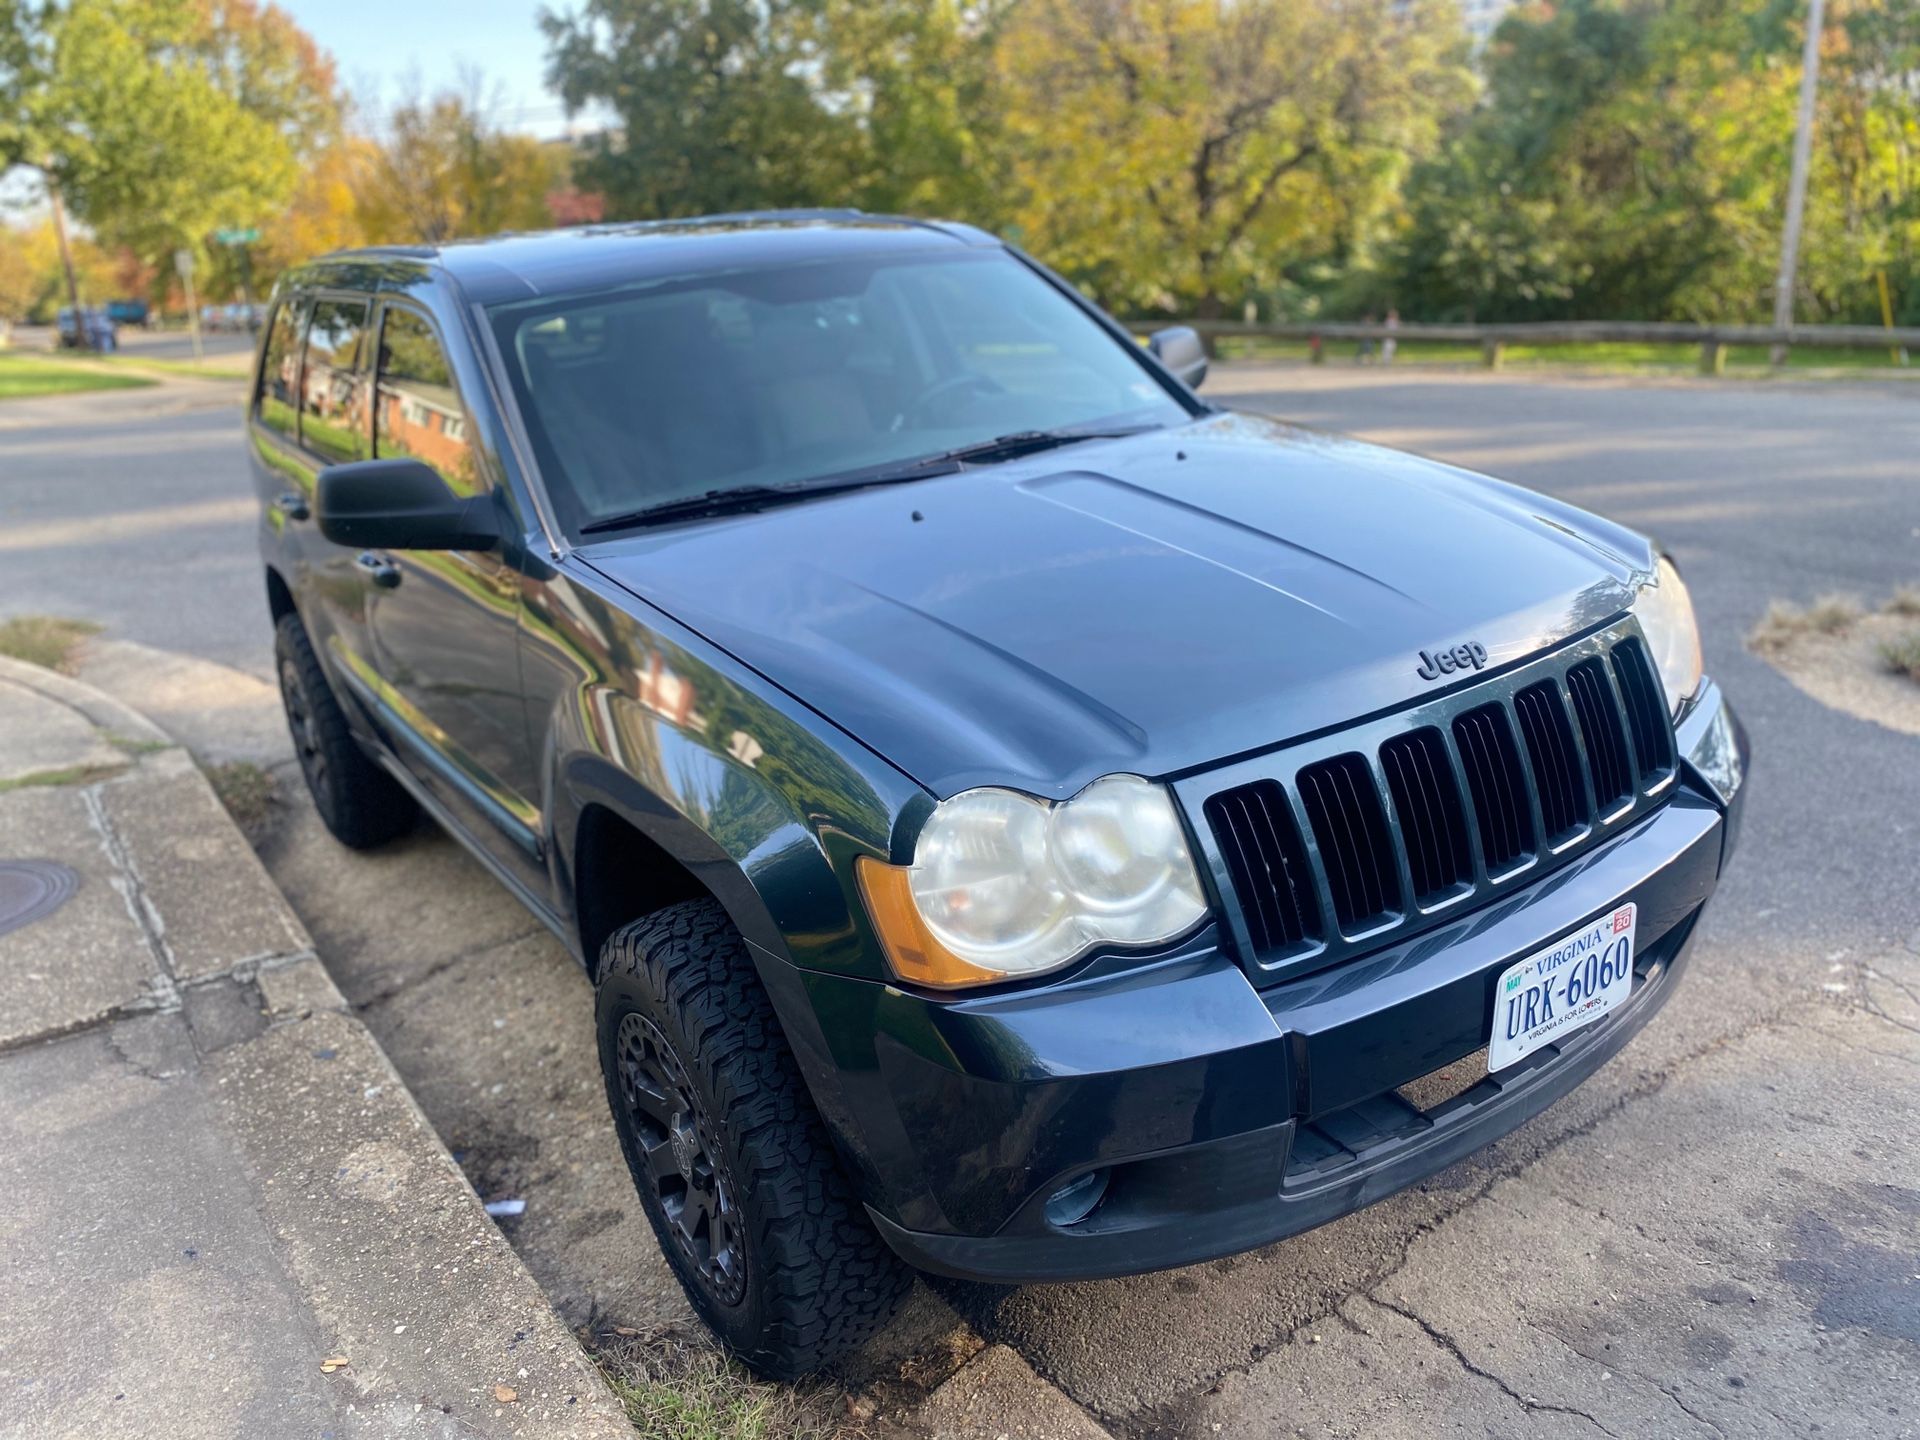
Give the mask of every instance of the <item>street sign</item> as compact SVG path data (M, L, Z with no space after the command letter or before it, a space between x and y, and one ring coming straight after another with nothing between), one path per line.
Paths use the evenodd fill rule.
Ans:
M187 249L177 249L174 253L174 263L177 272L183 280L190 280L193 268L193 256L191 251Z
M247 228L218 228L213 233L217 243L228 246L246 245L257 242L261 236L258 227Z

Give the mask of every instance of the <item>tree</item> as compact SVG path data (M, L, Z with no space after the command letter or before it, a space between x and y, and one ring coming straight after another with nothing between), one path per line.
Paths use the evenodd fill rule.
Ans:
M1444 110L1466 91L1465 40L1452 9L1422 0L1079 0L1030 0L1013 15L1000 48L1020 230L1027 241L1113 306L1219 313L1274 284L1285 268L1340 252L1376 223L1410 157L1430 148Z
M1005 217L1007 165L995 53L1002 26L1013 10L1013 0L825 0L813 22L814 47L820 55L818 104L849 122L844 154L850 168L838 194L819 197L826 203L851 203L867 210L945 216L993 227Z
M0 336L4 334L8 324L25 320L40 299L43 291L42 277L36 273L23 234L11 226L0 226Z
M46 42L46 26L44 10L27 0L0 0L0 173L29 159L32 142L28 111L29 100L43 80Z
M1767 317L1787 181L1804 7L1707 0L1559 0L1512 13L1497 32L1487 55L1488 88L1484 103L1458 121L1440 155L1416 170L1408 185L1409 221L1398 246L1402 292L1408 312L1437 318L1465 312L1487 320L1580 317L1761 321ZM1807 317L1878 320L1876 269L1914 306L1912 255L1920 230L1914 161L1920 146L1920 0L1837 0L1823 36L1822 82L1799 280Z
M368 243L369 238L356 194L378 161L377 145L368 139L342 134L305 161L286 206L264 224L261 242L255 249L256 273L264 283L288 267L315 256Z
M1821 112L1807 232L1803 248L1802 289L1812 315L1874 323L1880 319L1877 275L1886 274L1896 321L1920 322L1920 276L1915 255L1920 249L1920 0L1835 0L1823 39Z
M569 156L564 147L501 131L487 123L478 76L469 75L462 90L446 90L430 99L408 98L390 114L386 141L346 161L347 183L355 199L359 226L369 242L435 242L504 230L541 228L551 223L545 197L566 185Z
M57 240L50 218L25 226L0 225L0 320L48 322L57 306L66 302L65 279ZM91 304L123 292L121 272L125 257L110 254L89 237L76 234L71 247L76 286L84 301Z
M251 223L280 206L294 175L285 135L215 83L194 44L205 35L201 11L187 0L71 0L63 9L13 9L8 27L11 83L18 94L8 143L11 157L39 170L53 193L109 245L125 245L146 261L159 261L175 249L197 247L215 225Z
M332 59L291 17L274 5L251 0L198 0L194 21L182 49L205 70L213 85L247 112L277 129L296 156L309 156L329 146L338 137L343 106Z
M605 194L615 213L638 217L670 217L753 208L845 202L856 167L857 127L851 115L832 113L815 101L821 0L585 0L578 13L542 12L541 23L550 44L548 78L571 111L603 104L618 117L619 129L594 141L579 166L582 183Z

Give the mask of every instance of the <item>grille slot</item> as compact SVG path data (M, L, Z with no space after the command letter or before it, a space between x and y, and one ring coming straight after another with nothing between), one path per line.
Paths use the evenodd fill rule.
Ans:
M1440 731L1427 727L1390 739L1380 749L1381 760L1406 850L1415 902L1429 904L1472 878L1471 852L1458 788Z
M1550 679L1522 689L1514 696L1514 707L1529 754L1548 842L1556 844L1581 828L1588 819L1583 772L1557 683Z
M1634 783L1621 717L1601 659L1594 657L1576 664L1567 673L1568 688L1585 745L1596 801L1603 815L1633 794Z
M1347 753L1302 769L1296 782L1323 861L1337 924L1348 932L1365 928L1398 909L1399 890L1396 860L1377 789L1364 756Z
M1651 661L1638 638L1629 636L1613 648L1612 662L1620 687L1638 766L1638 779L1643 786L1648 786L1671 770L1673 763L1669 719L1660 684L1653 672Z
M1532 822L1520 760L1504 707L1497 703L1477 708L1454 719L1453 728L1477 818L1485 864L1489 872L1504 870L1530 854L1534 843Z
M1312 876L1285 792L1277 781L1263 780L1212 796L1204 809L1230 875L1255 952L1261 954L1297 949L1321 932Z

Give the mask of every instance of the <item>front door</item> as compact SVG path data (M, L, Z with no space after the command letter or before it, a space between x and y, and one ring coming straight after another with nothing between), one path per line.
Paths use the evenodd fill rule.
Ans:
M518 666L520 573L496 551L394 551L368 556L365 597L372 674L360 677L385 716L390 737L405 763L512 876L544 898L545 880ZM458 494L475 495L491 484L471 438L468 416L432 320L409 305L389 300L382 305L372 395L372 446L376 458L409 457L433 467Z

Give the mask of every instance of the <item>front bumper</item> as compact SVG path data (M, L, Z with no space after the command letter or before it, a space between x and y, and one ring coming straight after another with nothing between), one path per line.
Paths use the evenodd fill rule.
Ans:
M1507 1133L1582 1082L1641 1029L1672 993L1700 912L1715 886L1736 834L1747 754L1746 736L1711 685L1677 734L1687 765L1672 799L1624 832L1511 896L1397 946L1262 990L1208 936L1150 963L1034 990L958 1001L918 997L888 986L812 973L798 975L810 1012L800 1053L829 1122L859 1174L874 1222L895 1250L920 1269L1002 1284L1101 1277L1183 1265L1255 1247L1339 1217L1428 1176ZM1511 963L1626 899L1640 906L1641 945L1632 997L1612 1013L1496 1076L1470 1075L1463 1091L1427 1099L1406 1086L1477 1053L1487 1042L1496 976ZM1042 1213L1048 1195L1096 1168L1110 1172L1106 1198L1082 1223L1056 1227Z

